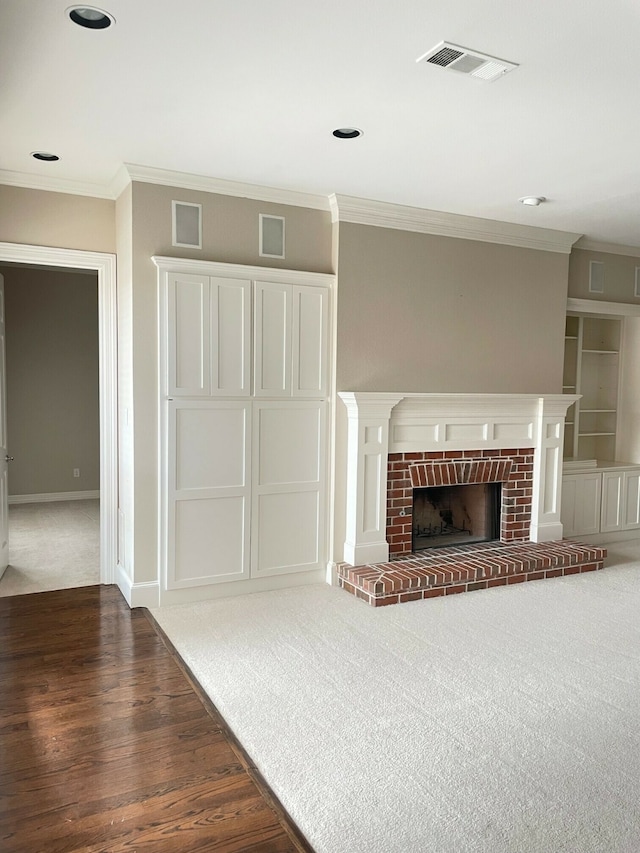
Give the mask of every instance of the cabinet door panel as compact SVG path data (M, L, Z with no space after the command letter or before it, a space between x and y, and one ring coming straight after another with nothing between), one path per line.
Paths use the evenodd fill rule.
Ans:
M329 293L327 289L305 286L293 286L293 297L292 350L293 365L292 392L293 396L321 396L327 393L328 315Z
M241 580L247 576L245 569L246 555L246 499L242 496L187 500L177 500L175 507L175 555L172 588L187 586L204 585L214 582Z
M211 382L213 395L238 396L248 396L250 391L249 381L250 375L250 304L251 284L250 280L240 280L217 278L211 278Z
M316 405L300 407L293 403L279 405L258 407L256 413L257 427L256 436L258 441L256 466L257 472L257 484L260 488L276 485L291 485L299 483L318 483L320 479L322 413Z
M209 277L186 274L171 274L168 281L168 317L168 391L170 395L202 396L210 394L210 376Z
M253 477L251 574L255 577L316 569L326 565L325 516L326 482L326 402L290 401L254 403L253 438Z
M167 481L167 589L173 589L242 579L249 576L250 509L250 423L251 405L248 401L189 401L179 400L168 403Z
M254 336L255 341L254 352L255 396L291 395L291 311L292 289L290 285L273 283L255 282L255 293Z
M576 474L563 477L561 515L564 536L568 537L598 533L600 529L601 495L602 487L602 473L593 474Z
M624 477L623 473L609 472L603 473L601 528L602 533L620 530L622 526L623 492L623 487Z
M625 500L624 525L624 529L629 529L640 528L640 472L630 472L625 472L625 479L624 492Z
M257 517L255 527L257 533L259 545L253 567L253 575L258 576L317 568L319 559L319 544L318 539L320 523L319 512L319 496L317 490L285 493L263 494L259 496L255 506Z

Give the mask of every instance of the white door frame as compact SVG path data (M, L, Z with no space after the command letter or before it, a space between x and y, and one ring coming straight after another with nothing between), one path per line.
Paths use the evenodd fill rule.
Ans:
M0 263L40 264L46 266L96 270L98 278L99 367L100 471L100 583L113 584L116 580L117 546L118 457L117 450L117 314L116 291L116 258L115 254L0 242Z

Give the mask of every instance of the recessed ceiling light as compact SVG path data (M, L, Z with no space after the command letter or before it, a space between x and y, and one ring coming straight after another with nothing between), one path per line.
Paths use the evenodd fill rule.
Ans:
M335 129L332 133L334 137L341 139L350 139L357 138L363 135L363 131L359 129L351 127L344 127Z
M538 206L542 203L546 201L545 197L526 196L519 199L519 202L525 205L530 206Z
M109 13L96 7L86 6L71 6L66 11L69 17L74 23L82 27L90 29L105 29L115 22L115 18Z
M35 159L42 161L51 162L57 161L60 159L59 156L52 153L40 151L31 152L31 156Z

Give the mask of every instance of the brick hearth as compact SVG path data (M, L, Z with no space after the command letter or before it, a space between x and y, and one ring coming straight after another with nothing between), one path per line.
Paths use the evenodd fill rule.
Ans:
M565 540L544 543L520 542L516 543L492 542L432 549L406 559L355 567L345 564L338 565L338 585L373 606L381 606L523 582L574 574L602 569L607 552L603 549Z

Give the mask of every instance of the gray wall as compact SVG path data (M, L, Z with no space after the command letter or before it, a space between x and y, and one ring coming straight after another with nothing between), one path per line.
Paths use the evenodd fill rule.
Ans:
M57 270L38 270L7 266L0 269L5 279L7 385L7 421L9 453L15 457L9 468L9 495L37 494L99 489L99 377L97 277L95 273L80 273ZM81 478L73 478L73 468L80 468Z
M640 304L640 298L634 295L635 287L635 270L636 266L640 267L640 257L629 256L581 249L575 249L571 252L568 283L568 297L614 302ZM589 261L598 261L604 263L604 292L600 294L589 293Z
M115 251L115 202L111 200L24 188L0 185L0 241L62 248L111 253Z
M337 390L432 392L561 393L567 284L568 255L362 225L341 224L339 233L337 347Z

